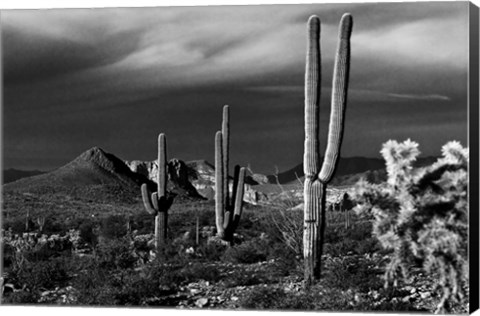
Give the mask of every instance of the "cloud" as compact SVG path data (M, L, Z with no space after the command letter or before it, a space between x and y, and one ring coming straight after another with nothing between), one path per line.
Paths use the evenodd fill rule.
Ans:
M387 95L396 98L406 99L415 100L432 100L443 101L447 101L451 100L448 96L432 94L428 95L424 95L404 94L399 94L391 93Z
M327 125L333 66L340 16L349 11L353 15L352 56L345 153L377 154L374 144L379 144L384 135L408 135L410 126L435 146L438 128L427 129L420 126L442 126L449 119L456 127L447 129L456 138L465 131L460 127L466 124L466 99L468 56L466 3L421 3L407 3L208 7L9 11L2 14L4 69L4 105L6 154L17 158L20 149L14 144L24 144L21 155L28 155L28 144L34 144L35 155L41 156L42 144L57 144L45 146L45 154L52 147L71 147L65 157L88 146L101 145L126 158L152 158L145 154L152 148L146 139L160 130L172 135L172 148L181 159L209 158L213 151L213 139L223 104L230 104L235 112L237 152L242 161L255 163L252 151L265 167L275 159L275 164L287 167L298 163L297 158L302 149L303 91L306 39L305 24L310 14L317 14L322 20L322 127ZM262 153L254 152L262 147Z

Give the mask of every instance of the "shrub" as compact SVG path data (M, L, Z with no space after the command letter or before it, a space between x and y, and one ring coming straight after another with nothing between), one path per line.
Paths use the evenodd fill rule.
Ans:
M179 270L178 269L178 273L181 277L180 278L182 283L189 283L196 282L202 280L212 282L217 282L220 278L220 272L216 267L209 265L202 264L202 263L195 262L188 265Z
M273 289L266 287L259 287L253 289L244 297L240 303L240 307L247 309L261 310L262 309L280 309L284 308L282 302L286 299L287 295L284 290L279 288Z
M205 242L207 243L201 243L197 249L196 252L199 257L207 261L220 261L225 251L225 246L222 245L217 243L211 243Z
M80 224L79 229L80 238L87 244L91 246L91 247L95 247L97 245L98 241L98 237L95 232L95 224L90 221Z
M379 278L379 272L375 262L355 256L353 257L333 258L325 261L325 276L321 283L331 287L346 290L350 289L365 292L381 288L383 284L381 278Z
M68 281L69 277L67 273L68 269L66 266L66 262L64 258L56 258L45 261L26 262L18 269L13 270L10 274L11 279L11 283L15 284L15 288L21 288L25 291L33 293L46 289L51 289L64 284ZM18 299L22 297L26 299L35 295L20 295L16 298ZM28 304L30 301L26 301Z
M468 203L467 199L468 179L467 169L469 157L468 148L464 148L457 142L450 142L443 146L441 158L430 166L422 168L413 168L412 164L420 153L417 143L408 140L402 143L390 141L384 144L381 153L386 161L387 175L387 183L378 185L362 181L358 183L355 198L358 204L357 212L374 218L373 232L384 248L393 250L392 258L386 268L385 278L387 282L397 282L398 272L403 278L408 278L408 266L416 260L422 261L425 273L437 275L435 287L441 294L441 299L437 307L437 313L449 308L447 302L458 302L464 295L462 285L468 281L467 243L468 225Z
M15 292L9 293L4 295L2 299L2 303L7 304L15 304L13 305L22 304L22 305L29 304L37 304L38 301L40 297L40 295L38 292L34 292L22 290L22 291Z
M100 266L105 268L112 269L128 269L133 268L138 259L135 255L132 246L130 242L127 238L120 238L122 239L115 240L105 239L100 242L97 248L97 254Z
M120 238L126 235L127 231L127 220L125 216L117 215L111 215L101 220L100 235L105 238L114 239Z
M269 246L266 240L260 238L257 238L244 242L241 244L227 249L222 257L222 259L228 262L237 263L243 263L248 264L265 261L267 259L269 252Z

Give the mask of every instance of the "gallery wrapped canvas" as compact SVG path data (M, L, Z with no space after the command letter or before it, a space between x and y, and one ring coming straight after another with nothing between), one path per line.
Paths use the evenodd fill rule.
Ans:
M29 9L1 9L2 127L1 304L12 306L148 307L178 309L261 310L335 312L388 312L465 314L478 310L479 78L479 9L471 2L440 2L312 3L285 4Z

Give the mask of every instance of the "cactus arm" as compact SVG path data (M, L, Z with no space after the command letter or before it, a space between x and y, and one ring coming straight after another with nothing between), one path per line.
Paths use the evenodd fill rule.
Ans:
M232 224L232 231L236 230L238 226L242 212L243 208L244 185L244 181L245 177L246 169L242 167L238 172L239 173L238 180L237 188L236 192L237 192L234 204L234 214Z
M160 211L160 209L158 201L159 200L158 198L158 194L159 193L155 192L151 194L151 199L153 207L155 210Z
M340 23L339 36L339 41L335 61L332 88L332 93L331 112L329 128L328 140L325 157L319 177L322 182L327 183L331 180L337 166L343 137L344 127L344 120L347 97L350 59L350 39L353 23L351 15L347 13L343 15Z
M236 197L234 207L234 214L240 216L242 212L243 203L244 189L244 183L246 170L242 167L239 171L238 181L236 191Z
M145 208L148 213L152 215L156 215L157 211L152 203L152 201L150 197L150 194L147 184L142 184L141 189L142 194L142 198Z
M307 34L308 38L307 45L306 67L305 76L305 116L304 173L307 178L316 178L320 169L319 138L319 107L321 79L320 70L321 66L320 43L320 21L317 16L313 16L308 19Z
M222 150L223 158L222 156L223 162L223 188L225 203L225 209L230 209L229 190L229 180L228 176L229 172L229 134L230 129L229 124L230 126L229 119L229 106L225 105L223 108L222 131Z
M215 206L216 222L217 234L220 238L224 238L225 234L224 225L224 211L225 207L224 188L223 155L223 150L222 148L223 136L221 131L217 131L215 138Z
M224 217L223 226L224 230L229 231L231 227L232 219L233 215L231 211L227 210L226 212L225 210Z
M231 201L231 205L229 209L232 210L234 209L234 205L236 200L236 197L238 189L239 177L240 171L240 167L239 165L235 165L234 170L234 177L232 191Z

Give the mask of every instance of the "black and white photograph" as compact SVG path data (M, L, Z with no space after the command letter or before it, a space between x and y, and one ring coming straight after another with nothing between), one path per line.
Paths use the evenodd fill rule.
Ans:
M314 2L310 3L225 4L91 7L26 8L0 9L1 85L1 199L0 304L8 306L95 307L245 311L298 311L348 313L469 314L478 309L479 145L478 72L479 6L470 1L370 2Z

